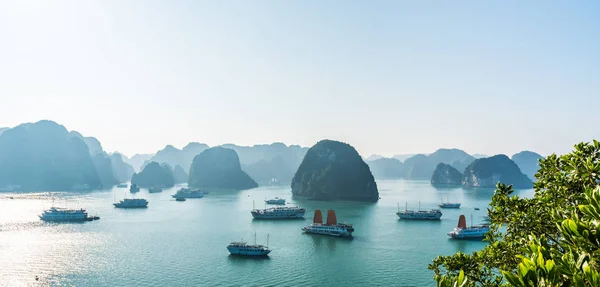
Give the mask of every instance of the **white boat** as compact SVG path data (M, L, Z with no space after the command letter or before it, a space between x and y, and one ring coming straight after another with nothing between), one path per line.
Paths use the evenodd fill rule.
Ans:
M202 191L197 189L184 188L180 188L176 193L171 196L176 199L183 198L201 198L205 196L205 192Z
M420 210L420 202L419 204L419 208L417 211L413 210L408 210L407 208L407 203L404 211L400 211L399 207L399 203L398 206L398 212L396 213L400 219L409 220L440 220L442 213L439 209L424 210Z
M145 199L130 199L126 198L117 203L112 204L118 208L146 208L149 202Z
M267 246L261 245L256 245L256 234L255 232L255 242L252 246L243 241L230 243L227 247L228 251L233 255L250 256L267 256L272 250L268 248L268 234L267 237Z
M89 216L86 210L82 209L72 209L52 207L50 209L46 210L41 214L39 216L40 219L44 221L55 222L77 222L90 221L99 219L99 216Z
M124 183L119 183L117 186L117 188L127 188L128 186L128 184Z
M457 239L484 239L485 235L490 229L489 225L485 224L481 225L475 225L477 226L472 225L469 227L466 226L466 219L464 215L460 215L457 227L456 227L451 231L447 234L452 238Z
M439 205L440 208L449 208L456 209L460 208L461 204L462 203L453 203L448 201L444 202L442 197L442 201Z
M253 209L251 212L252 216L257 219L294 219L303 218L306 211L306 208L294 207L272 207L274 208L258 209Z
M334 210L328 210L327 220L325 224L323 224L322 219L322 213L319 209L315 210L313 222L312 224L308 226L302 227L302 230L307 233L335 236L336 237L351 237L354 230L353 226L350 224L341 223L337 223L337 219Z
M286 201L285 199L276 197L274 198L265 200L266 205L267 204L284 205Z

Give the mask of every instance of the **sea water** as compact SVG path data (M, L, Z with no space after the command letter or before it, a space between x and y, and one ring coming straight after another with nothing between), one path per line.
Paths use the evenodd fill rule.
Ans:
M145 188L134 196L149 200L148 209L117 209L111 204L125 197L133 197L128 189L118 188L107 190L78 192L0 193L0 286L278 286L436 286L427 265L437 256L480 250L486 242L452 240L446 234L456 226L460 214L466 214L468 224L480 224L493 194L493 189L433 188L428 181L377 180L381 199L376 203L340 201L313 201L292 196L289 186L271 186L241 191L214 191L203 198L177 202L171 198L180 185L151 195ZM302 233L301 227L311 223L314 209L335 210L339 222L353 223L355 230L353 239L338 238ZM253 219L249 211L254 207L265 208L264 199L278 196L286 199L289 204L307 208L306 218L302 220L269 221ZM82 223L44 223L36 216L51 206L87 209L91 215L100 215L100 220ZM399 204L402 210L408 202L408 208L435 209L442 199L463 203L460 209L444 209L441 221L402 221L396 215ZM255 232L257 244L265 244L269 234L269 247L273 249L269 257L259 259L230 256L226 248L229 242L243 240L253 244ZM516 193L527 196L532 194L532 190L524 190Z

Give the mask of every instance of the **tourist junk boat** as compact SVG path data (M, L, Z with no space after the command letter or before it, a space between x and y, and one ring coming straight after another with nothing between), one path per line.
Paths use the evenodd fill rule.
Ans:
M149 193L156 193L161 192L164 190L160 187L153 187L148 189Z
M134 193L135 192L139 192L140 190L140 188L135 184L131 184L130 188L130 192Z
M304 218L304 213L305 215L306 210L305 208L297 207L272 207L274 208L258 209L254 209L250 212L255 219L297 219Z
M464 215L460 215L457 227L456 227L451 231L447 234L452 238L457 239L484 239L485 235L490 229L489 225L485 224L475 226L471 224L470 228L466 226L466 219Z
M285 204L286 200L282 198L275 197L275 198L270 199L266 199L265 202L266 204L270 204L283 205Z
M176 200L182 198L182 199L191 198L200 198L204 197L205 193L205 192L202 191L197 189L184 188L180 188L176 193L171 196L176 199Z
M254 244L250 245L243 241L237 242L233 242L228 245L227 248L231 255L250 256L267 256L272 250L268 248L269 235L267 235L267 246L261 245L256 245L256 234L255 232L254 239Z
M124 183L119 183L117 186L117 188L127 188L128 186L128 184Z
M136 198L131 199L125 198L119 202L112 204L117 208L146 208L149 202L145 199L134 199Z
M336 213L332 210L328 210L327 219L326 223L323 225L322 219L322 215L321 210L315 210L313 222L310 226L306 226L301 229L305 232L324 235L328 235L338 237L351 237L354 230L353 226L350 224L341 223L337 223Z
M72 209L52 207L50 209L46 210L38 216L41 220L51 222L79 222L90 221L100 219L100 217L96 216L90 216L85 209Z
M407 203L405 209L405 210L401 212L399 208L399 203L398 206L398 212L396 213L400 219L409 220L440 220L440 219L442 215L441 211L438 209L432 209L427 211L423 210L424 211L420 210L420 201L419 204L419 210L415 211L416 210L408 210L407 207Z
M452 203L448 201L444 202L442 197L442 201L439 205L440 208L451 208L456 209L460 208L461 204L462 203Z

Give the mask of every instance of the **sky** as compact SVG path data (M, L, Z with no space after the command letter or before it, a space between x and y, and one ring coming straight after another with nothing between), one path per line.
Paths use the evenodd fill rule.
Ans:
M600 1L276 1L132 1L0 1L0 126L11 127L48 118L84 135L98 137L106 151L119 151L125 154L152 153L170 144L180 148L195 140L212 146L227 143L242 145L277 142L310 146L324 138L344 141L354 146L363 156L431 152L439 148L459 148L471 153L512 154L525 149L544 154L569 152L576 143L600 138Z

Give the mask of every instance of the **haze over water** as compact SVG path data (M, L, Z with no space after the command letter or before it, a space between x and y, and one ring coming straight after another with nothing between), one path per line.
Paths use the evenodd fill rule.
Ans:
M148 199L150 203L148 209L138 210L115 209L112 205L114 201L131 195L127 189L114 188L110 190L73 193L0 193L0 286L52 285L57 286L234 286L307 286L379 284L383 286L435 286L427 266L436 256L479 250L486 244L482 242L450 240L446 233L454 227L460 214L473 215L474 223L480 222L493 193L492 189L435 189L428 181L378 180L381 199L376 203L310 201L302 198L292 197L289 186L263 187L242 191L212 192L205 198L176 202L170 197L179 187L151 194L144 189L135 196ZM339 221L354 224L356 229L353 240L306 234L299 229L311 223L315 208L335 210ZM250 214L254 201L257 208L264 207L263 199L276 196L283 197L293 204L307 208L306 220L268 221L253 220ZM401 221L395 214L398 202L403 209L406 201L415 210L420 200L422 209L437 207L441 196L463 203L461 210L443 210L442 220L435 222ZM36 215L52 205L51 196L55 198L54 206L60 206L81 207L102 218L97 221L75 224L71 223L54 224L41 222ZM271 235L269 245L273 250L268 259L239 258L230 256L225 247L232 241L243 239L252 243L255 230L258 244L265 244L267 235ZM516 193L527 196L532 194L532 189Z

